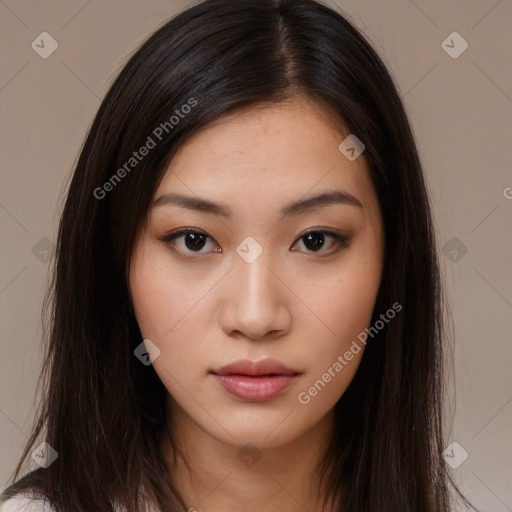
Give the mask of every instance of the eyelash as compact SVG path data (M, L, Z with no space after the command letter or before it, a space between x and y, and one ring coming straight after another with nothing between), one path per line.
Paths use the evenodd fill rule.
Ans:
M305 232L297 238L293 245L303 238L310 234L315 233L322 234L327 238L331 238L335 243L335 249L325 254L323 252L305 251L309 254L319 254L318 258L332 255L344 248L348 247L349 243L349 238L340 234L331 231L315 228ZM189 233L204 235L207 239L214 240L207 233L201 230L192 228L186 228L173 233L168 234L160 239L163 242L169 245L176 239ZM186 259L195 259L199 256L201 256L209 253L202 253L198 251L185 252L176 248L175 250Z

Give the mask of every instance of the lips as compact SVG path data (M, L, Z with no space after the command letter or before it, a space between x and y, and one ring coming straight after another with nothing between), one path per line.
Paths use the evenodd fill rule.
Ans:
M257 362L255 362L248 360L240 360L222 367L220 369L212 371L214 374L223 376L232 375L246 375L250 376L267 375L295 375L297 372L276 361L271 359L264 359Z
M259 402L269 400L284 392L296 379L299 373L272 359L264 359L257 362L246 360L240 360L229 364L211 372L214 379L232 396L242 401L249 402Z

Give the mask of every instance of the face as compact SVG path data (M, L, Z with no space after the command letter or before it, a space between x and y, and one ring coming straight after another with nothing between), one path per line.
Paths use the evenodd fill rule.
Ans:
M381 215L363 154L350 162L337 147L348 134L337 131L315 103L298 97L285 103L240 111L206 127L185 143L173 159L154 196L147 225L137 243L130 267L130 289L137 320L144 339L149 339L161 352L152 352L154 368L169 393L169 407L179 423L235 447L251 442L260 447L277 447L301 437L326 418L353 378L365 349L358 337L369 325L381 278L384 242Z

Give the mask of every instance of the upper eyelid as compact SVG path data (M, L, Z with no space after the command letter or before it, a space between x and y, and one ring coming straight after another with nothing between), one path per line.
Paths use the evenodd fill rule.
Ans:
M168 234L163 237L164 238L176 237L184 235L190 232L201 234L213 240L216 240L205 231L198 228L184 228ZM311 233L322 233L341 237L346 236L341 233L337 233L335 229L329 228L318 228L315 227L307 229L303 232L297 235L297 239Z

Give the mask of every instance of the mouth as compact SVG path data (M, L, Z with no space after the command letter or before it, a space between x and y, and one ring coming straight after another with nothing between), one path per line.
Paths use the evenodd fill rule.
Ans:
M246 360L240 360L210 372L213 377L220 386L228 393L240 401L247 402L260 402L267 401L279 395L292 385L300 373L295 371L276 361L269 359L265 359L257 362Z

